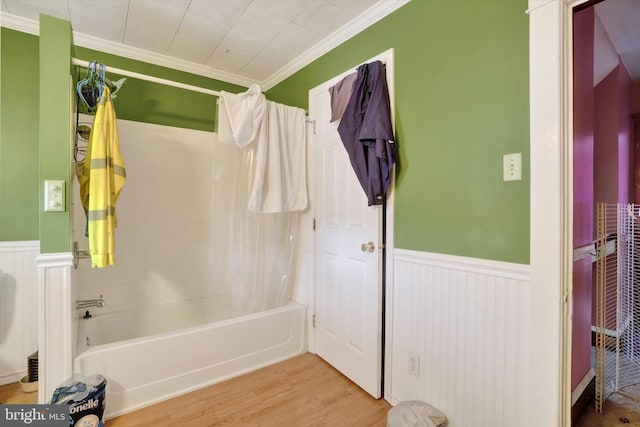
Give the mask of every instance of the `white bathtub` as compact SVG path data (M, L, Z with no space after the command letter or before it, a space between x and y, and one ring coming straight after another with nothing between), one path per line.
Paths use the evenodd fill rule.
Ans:
M228 379L297 355L306 350L305 327L305 307L294 302L280 308L180 330L104 344L93 345L101 340L116 337L119 332L128 332L134 327L123 327L123 320L118 318L118 312L81 320L79 342L89 338L90 346L78 346L79 355L74 359L74 372L81 375L99 373L107 377L107 392L105 417L109 418ZM153 320L146 320L147 325L154 325ZM166 311L158 316L166 319Z
M105 312L101 309L87 309L92 315L90 319L80 318L78 325L78 355L91 346L100 345L181 330L201 325L213 323L234 317L227 300L222 298L206 297L158 305L114 312ZM79 315L83 314L86 310L80 310ZM240 313L236 313L235 317L240 317Z

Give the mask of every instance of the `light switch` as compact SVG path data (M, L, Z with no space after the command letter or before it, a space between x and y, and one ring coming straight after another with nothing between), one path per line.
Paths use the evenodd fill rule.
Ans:
M522 157L521 153L513 153L511 154L507 154L503 156L503 181L516 181L522 179Z
M44 185L44 211L49 212L53 211L60 212L65 211L65 180L45 180Z

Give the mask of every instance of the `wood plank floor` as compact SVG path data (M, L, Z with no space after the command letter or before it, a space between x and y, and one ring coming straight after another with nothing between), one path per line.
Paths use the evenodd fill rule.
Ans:
M375 400L349 380L317 356L308 353L246 375L193 392L107 421L106 427L163 426L261 426L288 427L325 426L361 426L365 427L386 426L386 418L390 405L382 399Z
M20 384L18 382L9 384L0 386L0 404L36 404L38 399L38 391L34 392L26 393L22 391Z
M387 411L392 407L383 399L375 400L365 392L317 356L307 353L275 365L124 415L107 421L105 427L168 426L200 427L209 426L233 426L318 427L322 426L341 427L365 427L386 426ZM0 403L28 404L37 402L37 393L24 393L20 390L19 383L0 386Z

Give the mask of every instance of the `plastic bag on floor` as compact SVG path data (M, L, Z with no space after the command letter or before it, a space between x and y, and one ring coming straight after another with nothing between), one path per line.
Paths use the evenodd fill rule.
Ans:
M447 424L446 416L441 412L432 406L422 401L405 401L399 403L389 411L387 419L387 427L445 427Z
M104 427L104 421L103 417L105 406L106 379L101 374L94 374L87 377L74 377L66 381L56 388L51 399L51 404L68 404L70 413L70 426L83 427Z

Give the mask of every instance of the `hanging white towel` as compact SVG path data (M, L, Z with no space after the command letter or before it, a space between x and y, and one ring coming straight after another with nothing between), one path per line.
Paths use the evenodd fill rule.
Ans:
M304 210L307 206L305 120L305 113L303 109L267 101L267 116L259 134L256 158L256 168L248 208L251 212L271 213L297 211Z
M224 98L221 96L218 100L217 113L218 111L217 128L218 142L227 143L231 143L235 144L234 138L226 108Z
M304 210L307 206L305 120L305 111L299 108L287 106L266 100L258 85L252 85L246 93L234 94L222 91L218 122L219 141L233 140L240 149L254 142L257 143L254 176L247 210L258 213L272 213Z
M266 115L267 107L267 102L258 85L252 84L246 92L237 94L221 91L222 104L219 109L224 108L234 141L241 148L257 140L259 131ZM219 118L219 126L221 122L223 127L223 132L226 132L223 113L223 118Z

